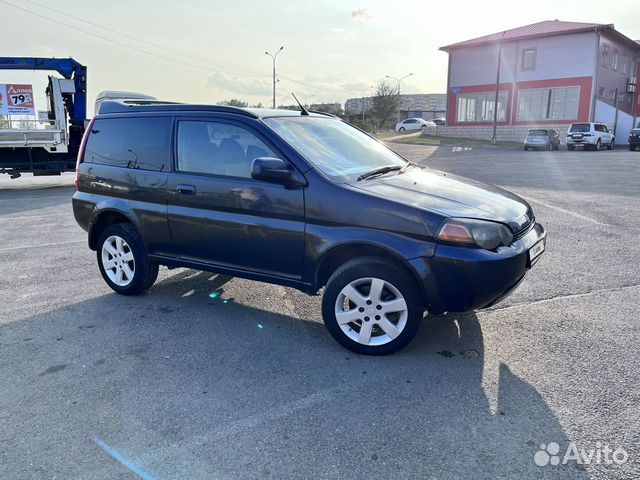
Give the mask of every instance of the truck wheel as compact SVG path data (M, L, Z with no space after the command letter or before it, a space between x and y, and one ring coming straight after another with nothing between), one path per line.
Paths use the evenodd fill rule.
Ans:
M407 345L415 336L423 318L424 308L420 293L415 281L410 274L392 263L373 257L352 260L336 270L327 283L322 302L322 309L325 326L336 341L348 349L359 354L382 355L393 353Z
M134 226L128 223L119 223L109 227L102 232L98 241L97 258L100 271L106 283L117 293L125 295L134 295L142 292L151 286L157 277L158 271L158 265L149 262L143 243Z

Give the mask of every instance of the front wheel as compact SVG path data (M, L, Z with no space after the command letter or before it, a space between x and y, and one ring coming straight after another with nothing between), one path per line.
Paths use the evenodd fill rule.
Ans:
M419 289L410 274L392 263L376 258L362 258L350 261L336 270L327 283L322 302L322 309L325 326L336 341L348 349L360 354L383 355L395 352L404 347L415 337L423 317L424 309Z
M115 292L125 295L133 295L141 293L154 283L158 274L158 265L149 262L140 236L132 224L121 223L110 226L102 232L99 239L97 252L97 259L100 271L105 281Z
M576 147L573 145L567 145L567 149L570 151L574 151Z
M598 139L594 147L595 152L596 151L599 151L601 148L601 141L602 140Z
M607 150L614 150L615 146L615 141L613 138L610 143L607 148L609 149Z
M399 130L399 132L404 132L405 130L405 128L404 127L400 127Z

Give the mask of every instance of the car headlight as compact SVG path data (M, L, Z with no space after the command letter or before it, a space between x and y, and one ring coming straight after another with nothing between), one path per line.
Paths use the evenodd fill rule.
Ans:
M452 218L445 221L440 228L436 236L438 240L447 242L471 245L475 245L488 250L492 250L502 245L509 246L513 241L513 235L510 229L505 225L500 223L489 221L470 219L458 219Z

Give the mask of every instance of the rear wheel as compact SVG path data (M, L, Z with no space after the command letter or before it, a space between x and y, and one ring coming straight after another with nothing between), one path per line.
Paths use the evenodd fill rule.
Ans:
M336 341L348 349L361 354L383 355L392 353L406 346L415 336L422 320L424 309L419 290L410 274L393 263L372 257L352 260L336 270L327 283L322 302L322 309L325 326Z
M154 283L158 274L158 265L149 262L140 236L132 224L120 223L111 226L104 230L100 236L98 243L97 258L100 271L106 283L116 292L125 295L133 295L141 293Z

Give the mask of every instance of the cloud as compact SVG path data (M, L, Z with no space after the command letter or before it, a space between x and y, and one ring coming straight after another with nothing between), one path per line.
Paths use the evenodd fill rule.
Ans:
M372 19L374 17L366 10L368 9L360 8L362 9L353 10L351 14L351 19L357 21L367 21Z
M230 95L268 96L272 87L271 79L252 78L235 76L221 73L214 73L209 76L207 80L207 86L215 88L225 94Z

